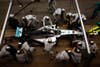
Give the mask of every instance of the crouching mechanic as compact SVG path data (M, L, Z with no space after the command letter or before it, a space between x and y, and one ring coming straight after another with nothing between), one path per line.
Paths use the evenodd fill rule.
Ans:
M80 49L75 47L72 51L71 59L72 59L73 64L77 67L78 64L81 63L82 55L81 51L80 50Z
M73 40L71 45L74 47L76 47L82 50L83 48L83 50L86 49L85 42L86 41L80 40Z
M17 60L19 63L23 63L23 64L28 62L28 59L26 50L22 49L18 50L17 51L16 56Z
M70 55L69 57L68 51L70 54L71 50L65 51L67 50L64 50L60 52L56 55L55 59L56 57L57 62L65 61L69 61L70 59Z
M54 53L52 52L54 51L51 51L54 45L55 45L57 40L56 41L56 37L49 37L45 39L44 40L44 51L50 54Z
M78 30L82 31L81 25L78 13L73 13L72 16L73 18L71 26L72 24L72 28L73 27ZM83 14L81 14L81 17L84 23L86 20L86 16Z
M9 53L6 49L8 46L9 45L5 45L1 48L0 53L0 58L4 56L10 55L10 51Z
M72 28L71 24L73 19L72 14L73 13L69 12L67 13L66 14L66 19L67 25L67 29L72 29Z
M89 42L90 52L92 53L84 55L84 59L85 59L83 64L84 66L85 67L90 67L91 64L93 60L96 56L97 51L98 49L95 42L91 40Z
M77 13L73 13L72 15L74 18L72 22L77 22L79 19L79 14ZM86 20L86 16L83 14L81 14L81 17L84 23Z
M43 26L50 25L52 25L52 21L50 17L48 16L44 16L42 20L43 24Z
M34 30L35 27L36 29L37 25L36 25L39 21L38 22L37 17L34 15L27 15L23 17L22 16L22 20L25 22L21 23L22 26L28 28L32 28Z
M28 51L32 53L35 49L35 47L30 46L26 40L23 44L20 42L19 43L19 49L26 49L24 50Z
M16 60L16 56L17 50L14 46L10 45L9 44L6 48L6 52L7 50L14 59L15 60Z
M65 13L65 9L61 8L57 8L53 14L54 19L56 24L57 24L57 26L62 24L66 22Z
M0 58L1 60L6 60L6 61L9 61L9 60L7 60L7 59L14 59L16 62L17 58L16 58L16 52L17 52L16 48L11 45L6 44L2 48L0 52ZM6 58L8 58L6 59Z
M82 55L79 49L78 48L74 48L71 50L72 49L68 50L69 49L64 50L61 52L59 52L56 56L56 60L59 61L71 61L72 62L76 65L80 63L81 61L81 57Z
M94 57L96 57L96 55L98 48L95 42L94 41L90 41L90 47L91 55Z
M24 63L28 63L32 62L33 58L33 55L32 54L35 50L35 48L29 45L27 41L26 40L23 44L19 42L19 49L16 55L18 61ZM20 58L21 58L21 59L20 60Z

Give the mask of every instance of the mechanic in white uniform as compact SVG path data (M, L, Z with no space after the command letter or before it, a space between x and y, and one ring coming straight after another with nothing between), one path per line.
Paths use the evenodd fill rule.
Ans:
M21 49L25 49L26 51L30 51L32 53L35 49L35 47L30 46L27 41L26 41L22 44Z
M93 31L94 35L94 37L98 35L99 33L95 31Z
M17 61L20 63L26 63L28 60L27 55L27 51L23 49L19 49L21 50L17 50L16 57L17 57Z
M44 40L44 50L49 53L51 52L53 47L56 43L56 37L50 37Z
M65 9L63 8L57 8L53 14L54 20L57 25L61 25L61 24L65 23L65 18L66 20L65 16L66 18L65 13Z
M86 49L85 42L82 40L75 40L73 41L72 42L72 46L82 49Z
M68 53L64 50L60 52L56 55L56 59L58 62L63 61L69 61L70 59L70 55L69 57ZM70 50L67 52L72 52Z
M48 0L48 2L49 8L48 6L49 10L49 11L51 14L55 11L56 7L56 1L54 0Z
M81 63L82 55L82 54L79 48L74 48L72 51L73 55L72 59L73 63L77 64Z
M72 14L73 13L69 12L67 13L66 14L66 19L67 25L67 29L71 29L72 28L71 24L73 19Z
M54 18L57 18L55 17L60 16L61 17L62 12L65 12L65 9L63 8L57 8L53 14Z
M27 15L24 17L22 17L22 19L24 22L23 21L24 26L29 27L30 26L31 27L35 27L37 22L40 22L36 19L38 18L34 15Z
M91 53L96 54L98 49L98 48L95 42L94 41L90 41L90 49Z
M73 13L72 15L74 18L75 19L71 22L77 22L75 21L79 20L79 16L78 13ZM85 21L86 21L86 16L83 14L81 14L82 20Z
M48 25L52 25L52 21L50 17L48 16L44 16L42 20L43 24L43 26Z
M77 30L82 31L81 23L79 17L78 13L74 13L72 14L73 18L71 26L74 28L71 28ZM83 13L81 16L84 23L86 21L86 17Z
M5 45L1 48L0 53L0 57L7 56L5 55L10 55L10 51L9 53L6 49L8 46L9 45Z

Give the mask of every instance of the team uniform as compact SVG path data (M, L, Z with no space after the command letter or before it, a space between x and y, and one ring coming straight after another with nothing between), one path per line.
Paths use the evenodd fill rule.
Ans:
M98 49L97 45L95 45L97 44L93 42L95 41L90 41L90 49L91 53L96 54Z
M24 50L17 50L16 57L18 62L23 63L27 62L28 58L27 57L27 52Z
M26 40L22 45L20 42L19 46L20 44L20 49L16 55L18 61L23 63L27 63L31 61L29 60L32 60L32 54L35 50L35 47L30 46ZM21 49L22 52L20 52ZM20 58L21 58L21 59L20 60Z
M55 11L56 7L56 1L54 0L48 0L49 10L49 11L51 14Z
M0 57L7 56L5 55L10 55L10 53L5 49L9 46L8 45L4 45L1 50L0 53Z
M75 22L79 20L79 16L78 13L73 13L72 15L74 18L75 19L71 22ZM81 14L81 17L84 22L86 20L86 16L83 14Z
M44 49L46 52L50 52L53 47L56 43L56 38L55 37L51 37L44 40Z
M33 52L35 48L30 46L29 45L27 41L25 41L22 45L21 49L25 49L26 51L30 51L32 53Z
M80 40L76 40L72 41L72 46L82 49L86 49L86 46L84 41Z
M78 13L74 13L71 15L75 18L72 20L72 28L74 25L75 28L81 31L82 31L81 24ZM86 16L83 14L81 14L81 17L84 23L86 20Z
M72 51L73 55L72 56L72 61L76 64L81 63L82 55L82 54L79 49L75 48L76 49Z
M56 60L59 61L64 61L62 60L69 61L70 59L70 57L66 51L65 50L60 52L56 55Z
M34 28L36 27L36 24L38 21L35 15L27 15L24 17L22 17L22 19L24 22L23 21L22 26L26 27L27 29L27 27Z
M55 20L56 25L61 25L65 23L66 22L65 15L65 9L61 8L57 8L53 14L53 16Z
M48 16L44 16L42 22L43 22L43 26L48 25L52 25L52 21L50 17Z

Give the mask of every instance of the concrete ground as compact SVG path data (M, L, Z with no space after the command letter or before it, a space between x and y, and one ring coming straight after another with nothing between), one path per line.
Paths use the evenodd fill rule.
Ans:
M15 61L3 63L4 64L0 64L0 67L23 67L21 66L26 67L46 67L44 66L51 67L72 67L74 66L70 63L58 63L54 60L52 60L47 56L45 55L43 51L43 47L36 47L37 50L35 51L34 56L33 62L30 64L20 64L15 62ZM88 30L96 25L96 22L99 22L100 14L98 14L98 16L94 19L90 19L91 16L94 8L93 7L95 3L99 1L100 0L78 0L79 2L80 7L81 11L81 13L85 14L87 17L87 21L83 24L85 24L85 28L87 32ZM48 15L49 15L48 11L47 8L48 10L47 4L47 0L39 0L41 1L40 3L36 2L38 3L33 3L31 4L26 8L18 14L15 16L18 18L22 18L20 17L24 16L28 14L31 14L36 15L39 20L41 21L43 17L43 16ZM62 8L65 8L66 10L66 12L77 12L75 5L75 4L74 0L56 0L57 2L56 4L58 5L55 7L60 8L58 7ZM2 29L2 27L4 20L7 10L8 4L9 1L7 0L0 0L0 29ZM91 64L91 67L96 67L100 65L100 47L99 43L100 45L99 38L100 40L100 35L96 37L92 37L88 38L94 40L97 44L97 45L99 48L97 56L93 61ZM53 49L55 52L60 51L64 49L66 48L64 47L70 47L69 44L68 39L60 39L58 46L53 48ZM21 8L22 10L22 7L19 7L19 4L17 0L14 0L13 6L11 12L12 13L16 14ZM15 34L15 31L13 30L7 25L7 28L5 36L10 36ZM20 0L20 1L23 5L23 6L27 5L30 1L31 0ZM82 67L82 65L78 66L81 67ZM29 11L33 10L32 11L32 12ZM15 44L14 45L15 47Z

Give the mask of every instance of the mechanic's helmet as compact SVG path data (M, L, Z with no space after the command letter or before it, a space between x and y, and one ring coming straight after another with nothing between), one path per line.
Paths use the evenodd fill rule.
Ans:
M24 17L28 18L26 19L33 19L33 15L28 15Z
M22 17L22 19L24 22L28 22L28 20L24 17Z
M48 38L48 43L52 43L52 39L50 38Z
M82 20L85 21L86 21L86 19L85 15L82 15Z
M94 43L94 41L90 41L90 43Z
M80 42L78 42L78 44L83 44Z
M93 31L94 35L98 35L98 32L97 31Z
M14 17L14 14L10 14L10 17Z
M60 10L64 12L65 12L65 11L64 7L63 9Z
M22 19L25 19L25 17L22 17Z
M76 15L74 14L71 15L74 19Z
M23 43L19 42L18 41L18 45L21 45Z
M6 50L9 50L11 48L8 46L7 45Z
M44 16L45 21L46 20L50 20L50 17L48 16Z
M94 43L94 41L90 41L90 45L93 45Z
M86 21L86 17L82 17L82 20L85 21Z
M67 15L65 16L72 16L72 13L70 12L65 14Z
M80 53L80 49L79 48L75 48L75 52Z
M82 42L80 42L76 43L80 46L82 46Z
M68 53L72 52L70 51L72 50L68 50Z
M24 17L22 17L22 20L28 20Z
M61 14L65 14L65 9L61 9Z
M97 25L100 26L100 22L97 22Z
M20 54L22 52L19 50L17 50L17 53Z

